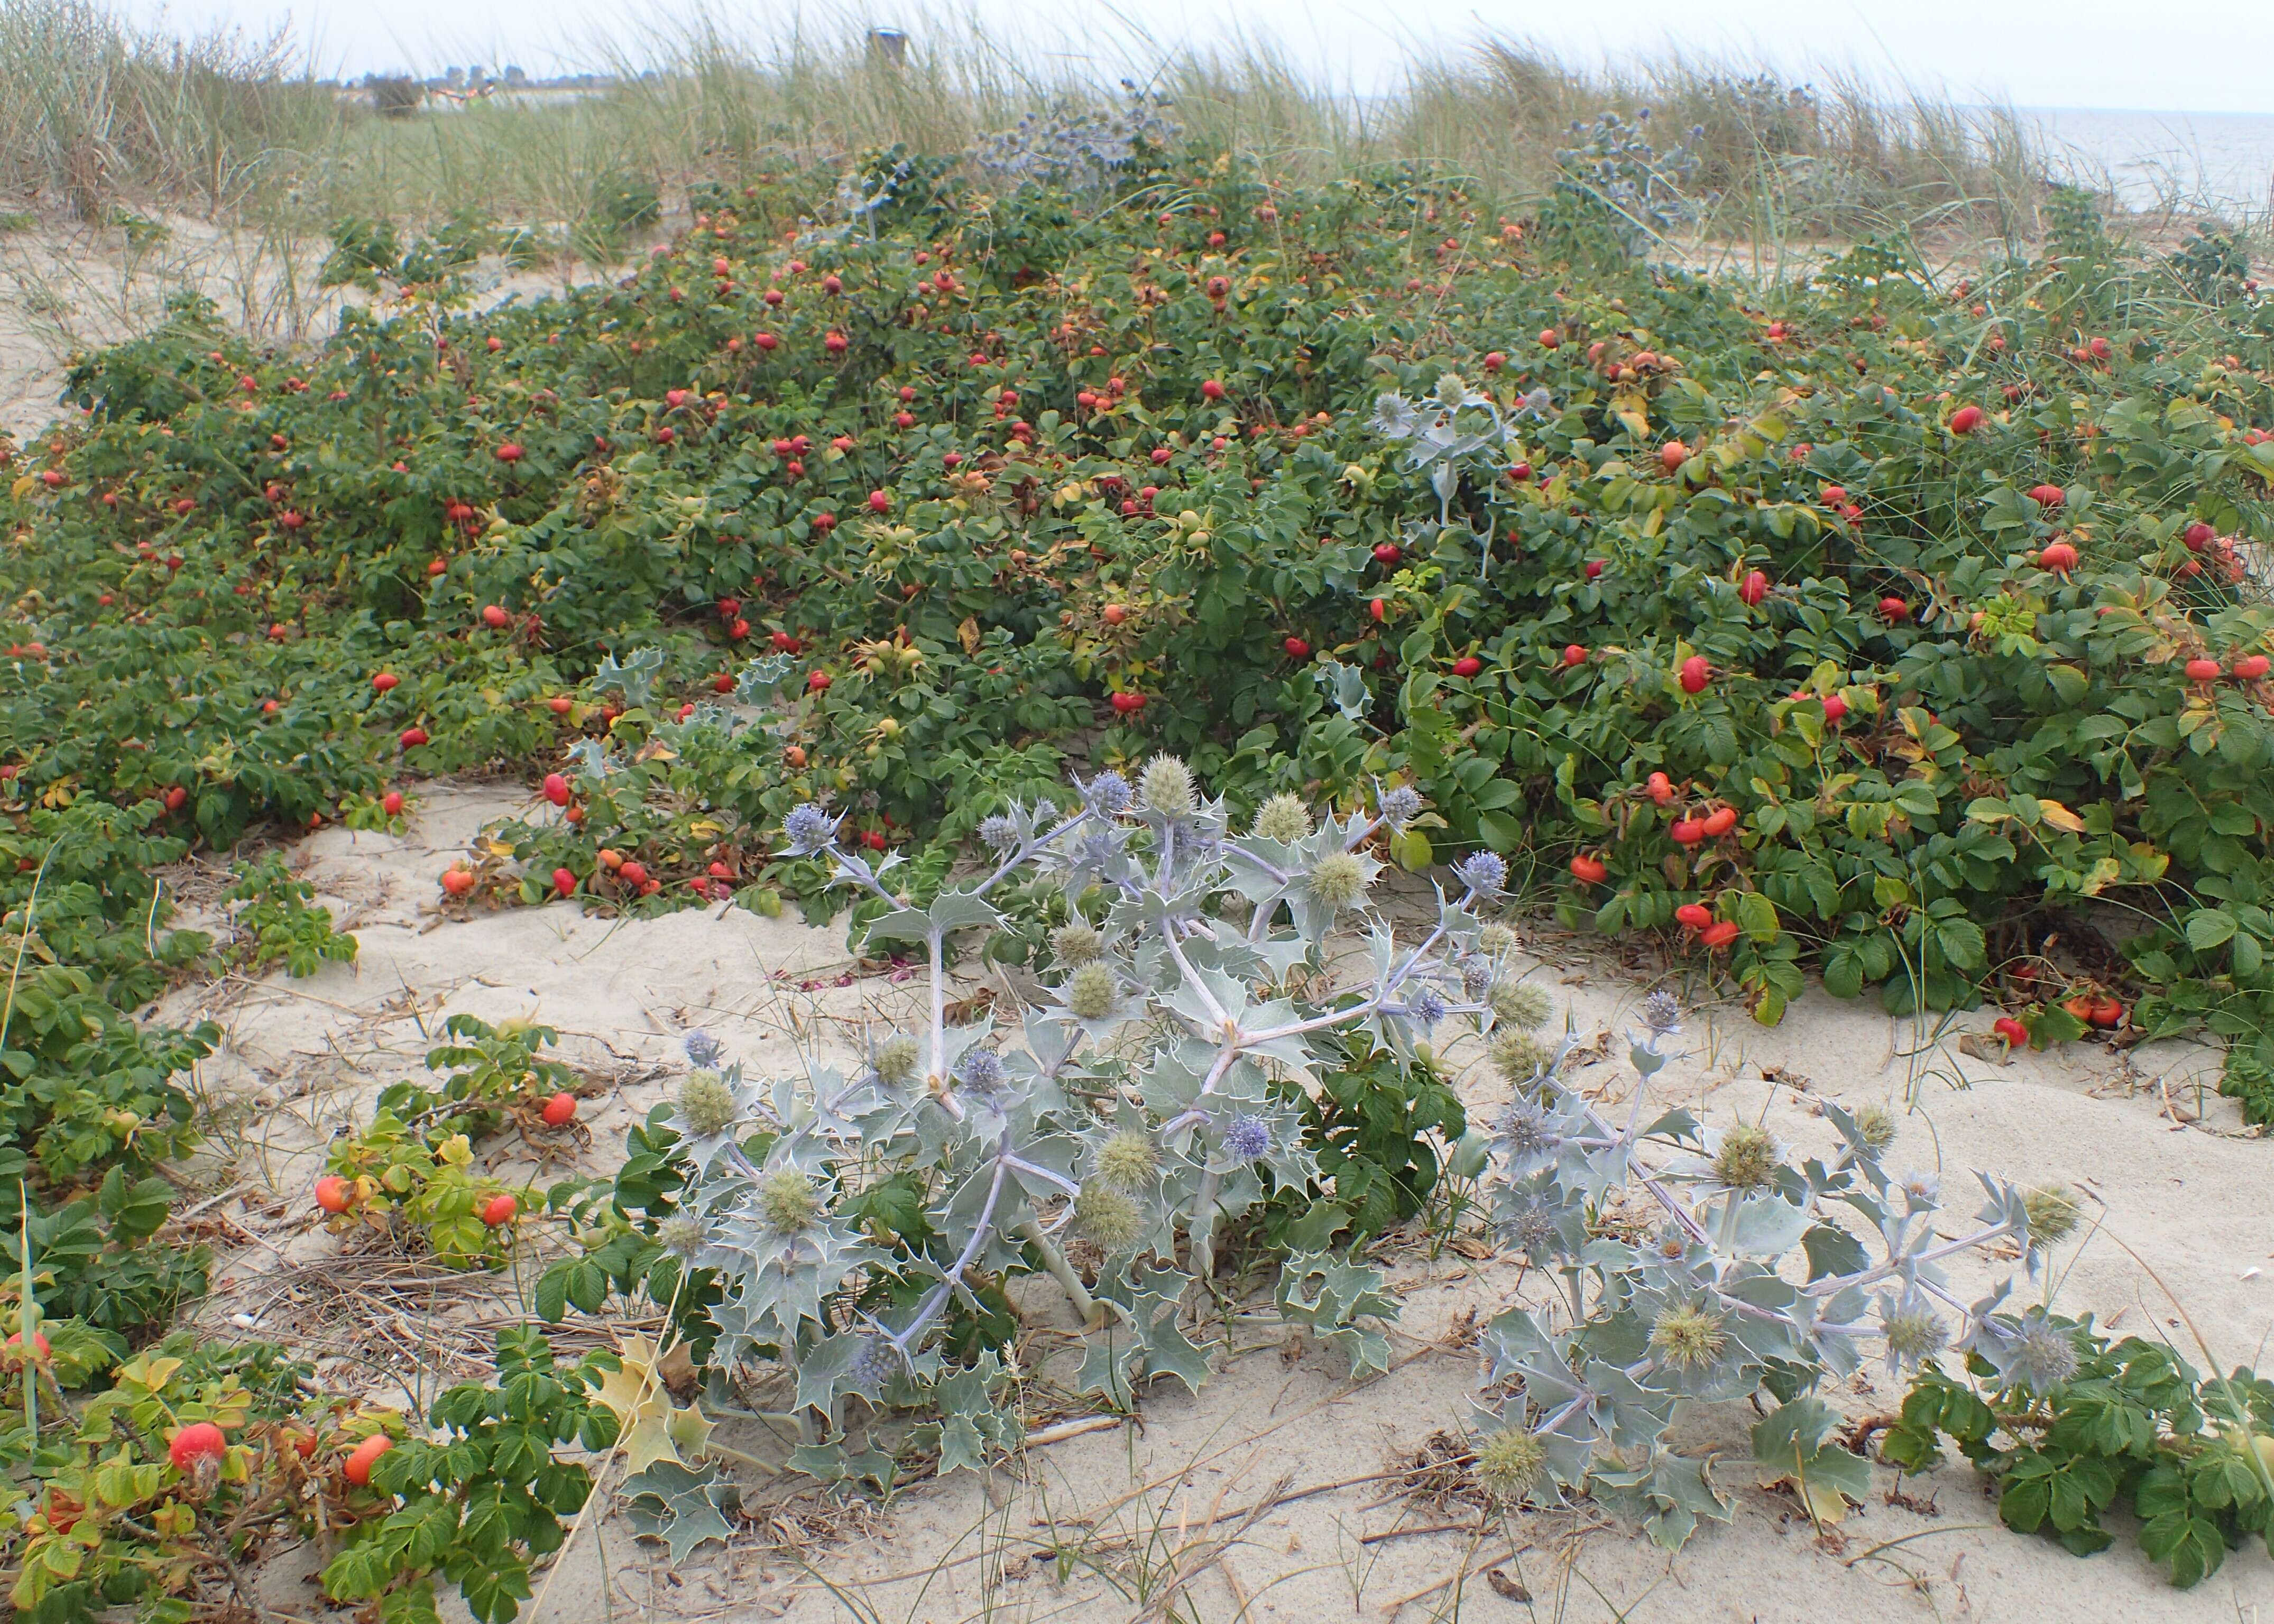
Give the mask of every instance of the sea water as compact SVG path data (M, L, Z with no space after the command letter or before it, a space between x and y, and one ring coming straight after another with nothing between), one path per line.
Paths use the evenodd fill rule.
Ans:
M2061 176L2112 192L2129 208L2149 211L2175 201L2184 209L2262 219L2274 210L2274 116L2024 108L2016 111L2024 126L2033 131Z

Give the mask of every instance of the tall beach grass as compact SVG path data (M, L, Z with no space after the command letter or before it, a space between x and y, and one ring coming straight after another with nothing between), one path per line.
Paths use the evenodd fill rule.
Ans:
M595 46L590 65L614 82L585 97L497 97L466 109L383 119L362 99L320 80L287 39L215 34L192 39L139 31L94 0L0 0L0 207L62 208L92 220L115 209L189 211L216 220L287 211L312 219L382 213L416 221L468 208L574 228L590 207L596 179L632 170L671 192L781 165L827 165L862 149L900 144L923 154L953 154L1053 101L1111 101L1116 75L990 37L973 21L934 28L896 61L873 49L850 19L757 40L704 15L640 49ZM1144 87L1167 94L1188 138L1251 162L1270 179L1313 183L1383 163L1423 163L1465 177L1485 206L1517 209L1547 185L1573 124L1648 107L1669 132L1701 128L1699 183L1716 200L1698 223L1702 237L1850 237L1894 228L2012 236L2029 230L2044 168L2011 114L1968 110L1924 94L1893 102L1839 73L1805 86L1722 63L1681 56L1584 70L1517 40L1490 39L1412 56L1392 93L1362 98L1309 78L1263 41L1214 53L1125 51Z

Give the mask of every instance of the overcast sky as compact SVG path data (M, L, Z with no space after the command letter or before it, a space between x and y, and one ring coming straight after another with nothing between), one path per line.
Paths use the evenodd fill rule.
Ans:
M1849 67L1884 85L1907 83L1967 102L2007 100L2019 106L2274 114L2274 4L2267 0L1503 0L1480 5L1466 0L877 0L851 7L804 7L718 0L708 8L727 30L761 42L848 16L921 34L977 16L991 37L1023 51L1062 50L1111 61L1142 34L1164 46L1231 42L1236 31L1275 44L1306 70L1360 92L1390 88L1400 62L1418 51L1454 50L1487 33L1532 40L1574 60L1648 55L1670 49L1775 66L1793 75ZM517 63L535 72L591 63L591 41L606 34L636 46L642 34L690 13L676 0L124 0L137 19L193 29L218 21L262 32L287 23L324 70L349 74L469 62Z

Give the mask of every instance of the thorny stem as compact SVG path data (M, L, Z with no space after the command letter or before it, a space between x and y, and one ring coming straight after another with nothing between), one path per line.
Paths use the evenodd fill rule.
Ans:
M1901 1258L1893 1258L1857 1274L1831 1277L1801 1288L1805 1295L1822 1297L1852 1287L1864 1287L1898 1273L1906 1273L1956 1253L1974 1250L2014 1233L2014 1225L2002 1222L1962 1238Z
M1446 934L1442 916L1440 921L1397 968L1383 981L1381 990L1383 996L1393 990L1415 971L1431 949ZM1465 893L1461 900L1462 906L1473 898L1473 890Z
M1197 991L1209 1010L1217 1030L1211 1035L1221 1036L1228 1031L1236 1030L1236 1026L1185 955L1173 930L1164 930L1163 939L1187 983Z
M1061 839L1090 818L1094 815L1086 808L1074 813L1046 833L1023 845L1005 857L995 871L972 889L971 895L983 896L1040 852Z
M1725 1192L1720 1219L1717 1244L1720 1250L1726 1252L1733 1249L1736 1242L1741 1199L1741 1192L1733 1188Z
M1187 1223L1193 1276L1204 1291L1214 1270L1213 1232L1221 1177L1213 1166L1203 1171Z
M1592 1391L1583 1391L1573 1397L1532 1430L1535 1434L1550 1432L1586 1405L1593 1396Z
M1096 1303L1081 1278L1036 1219L1030 1215L1020 1222L1018 1233L1038 1251L1049 1273L1066 1295L1085 1326L1096 1317Z
M1049 1169L1033 1163L1015 1155L1008 1155L1006 1159L1010 1167L1019 1171L1037 1177L1055 1184L1069 1194L1080 1194L1080 1184Z
M1202 1095L1211 1095L1238 1055L1238 1046L1228 1046L1220 1051L1202 1083L1199 1093Z
M945 979L944 958L944 933L936 926L928 929L926 939L930 963L930 1025L927 1075L941 1104L956 1121L962 1121L965 1113L948 1085L945 1058Z
M998 1143L993 1176L984 1204L975 1223L971 1239L946 1272L944 1279L927 1295L909 1325L887 1339L905 1360L947 1302L957 1282L983 1250L990 1236L993 1214L1010 1163L1010 1133L1007 1127Z

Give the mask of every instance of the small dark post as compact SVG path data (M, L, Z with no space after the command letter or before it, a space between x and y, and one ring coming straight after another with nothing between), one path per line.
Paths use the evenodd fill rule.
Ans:
M867 55L871 64L897 71L904 67L908 38L904 32L892 28L872 28L867 34Z

